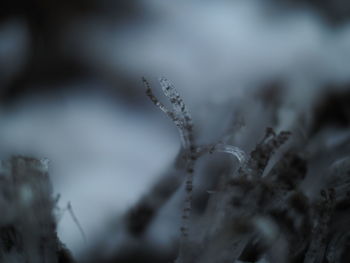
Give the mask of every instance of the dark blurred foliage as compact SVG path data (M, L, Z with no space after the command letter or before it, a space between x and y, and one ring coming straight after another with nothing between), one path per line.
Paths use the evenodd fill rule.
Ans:
M0 2L0 23L5 23L11 19L16 18L23 19L27 26L29 33L28 54L26 54L25 62L20 71L16 73L6 85L1 87L1 98L2 104L9 103L18 98L35 93L46 94L51 92L56 93L57 87L64 88L65 84L80 81L84 79L88 79L108 84L107 86L112 86L110 92L115 92L117 86L122 86L126 87L130 84L128 79L117 71L112 73L101 69L97 69L94 65L80 57L74 56L73 52L68 52L63 39L65 31L75 23L83 19L97 19L108 25L116 25L128 21L138 19L142 13L141 6L135 1L119 1L107 0L99 1L95 0L61 1L51 0L53 1L35 0L26 1L18 0L5 0ZM127 88L123 89L119 88L120 91L128 92Z
M1 262L32 262L73 263L74 261L69 251L60 241L57 236L56 228L57 226L54 214L55 204L52 194L52 190L51 183L49 178L47 165L45 160L39 160L32 158L27 158L19 156L15 156L9 160L1 161L0 188L0 193L2 217L0 221L0 258Z
M64 90L65 84L84 79L97 82L106 87L110 93L120 96L125 96L129 99L137 95L134 90L135 81L129 79L122 70L103 68L99 68L91 61L87 61L84 57L76 56L67 50L63 37L66 30L80 20L98 19L102 23L112 26L122 23L131 23L137 20L145 20L149 14L142 1L86 0L69 1L65 0L61 1L55 0L48 1L40 0L2 0L0 4L0 25L14 18L22 18L28 27L29 34L28 53L25 58L24 64L18 72L7 81L0 79L1 90L0 97L2 104L11 102L17 98L30 94L46 92L56 92L58 88ZM282 1L271 1L273 7L285 3L284 9L291 10L295 7L308 7L322 14L330 23L339 25L347 21L350 15L350 7L348 1L344 0L323 1L311 0L301 0L293 1L286 0Z
M350 15L350 6L349 1L345 0L284 0L280 1L272 1L282 5L286 8L294 9L299 8L307 8L312 10L322 15L330 24L330 25L337 26L349 21Z
M335 87L330 87L328 92L322 96L322 97L315 107L314 114L315 117L313 126L311 132L315 133L323 128L328 126L332 127L345 128L349 127L350 123L350 92L348 87L342 88L346 91L340 91Z

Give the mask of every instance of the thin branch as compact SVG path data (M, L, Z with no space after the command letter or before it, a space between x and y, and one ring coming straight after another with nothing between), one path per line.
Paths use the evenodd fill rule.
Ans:
M146 94L154 104L170 118L176 125L179 131L182 143L182 147L185 149L186 167L185 191L186 191L182 216L182 224L180 229L181 233L181 238L179 256L177 262L181 261L183 254L186 249L189 231L189 219L191 214L192 206L193 185L194 169L195 163L197 159L197 150L193 133L193 125L192 118L185 104L174 86L166 79L162 76L159 80L161 86L164 94L170 101L174 110L172 111L166 108L153 93L149 84L145 78L142 78L143 83L146 88Z
M85 233L79 221L74 212L70 202L68 202L67 207L67 209L72 218L74 222L77 226L82 236L85 243L87 243L87 238Z

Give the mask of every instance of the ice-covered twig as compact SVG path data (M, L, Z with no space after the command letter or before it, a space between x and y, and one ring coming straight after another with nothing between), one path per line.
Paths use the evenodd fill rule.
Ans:
M246 153L242 150L239 148L235 146L222 143L219 143L215 145L210 149L210 153L217 152L222 152L230 154L237 158L237 159L242 166L246 161L247 160Z
M146 88L146 94L154 104L172 120L177 127L179 131L183 149L189 149L193 143L193 134L192 132L193 128L192 119L183 101L174 86L167 80L164 77L160 79L161 86L164 93L169 99L173 107L173 111L168 109L164 104L159 101L159 100L154 94L148 82L145 78L142 78L143 83Z
M192 124L192 118L183 100L180 96L178 92L172 83L162 76L159 80L160 83L163 91L165 95L170 101L176 114L178 114L183 120L186 127L183 128L191 129Z
M181 237L179 258L181 259L183 252L187 242L189 229L189 220L192 208L192 200L193 184L194 168L197 157L197 149L194 138L193 131L193 125L192 118L184 102L175 88L166 78L163 77L159 79L164 94L169 99L174 111L170 110L163 105L153 93L149 84L145 78L141 78L146 88L146 94L154 104L168 116L176 125L179 131L182 142L182 146L185 150L186 166L186 171L185 190L186 192L182 216Z

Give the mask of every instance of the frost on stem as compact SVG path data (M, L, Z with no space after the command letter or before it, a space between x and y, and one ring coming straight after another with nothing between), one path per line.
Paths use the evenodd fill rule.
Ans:
M185 153L186 165L186 174L185 187L186 193L182 217L182 224L181 228L182 240L182 246L184 242L188 238L189 224L189 219L191 212L192 206L193 179L195 162L197 159L197 148L195 144L193 133L193 125L192 118L183 100L173 85L166 78L162 77L159 81L164 94L169 100L173 109L170 110L163 104L159 100L153 93L148 81L143 77L142 80L146 88L146 94L154 104L170 118L174 122L178 129L180 134L183 149ZM180 246L180 255L182 250Z
M238 162L243 165L246 162L247 158L246 153L238 147L227 144L222 143L218 143L212 147L209 152L211 153L216 152L221 152L230 154L237 158Z
M172 83L171 83L165 78L163 77L159 79L162 89L164 93L169 99L173 107L175 113L181 120L183 124L183 126L180 132L181 136L183 139L183 144L184 148L192 147L193 143L193 135L192 131L193 127L192 118L184 102L175 88Z
M170 118L174 123L177 127L179 131L182 143L182 147L185 149L190 149L194 144L193 131L192 133L193 127L192 118L187 109L182 99L177 91L173 85L166 79L163 77L159 79L164 95L169 98L171 105L172 103L173 110L169 110L164 104L160 102L158 98L154 95L149 83L145 78L141 78L146 88L146 94L154 104Z

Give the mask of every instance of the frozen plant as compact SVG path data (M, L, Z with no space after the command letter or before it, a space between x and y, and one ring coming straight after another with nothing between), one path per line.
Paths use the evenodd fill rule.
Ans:
M249 154L228 142L236 143L235 134L224 134L225 141L208 145L197 145L194 138L192 119L182 99L174 87L168 80L161 78L160 82L164 93L174 108L170 110L155 97L147 81L143 78L148 98L173 121L179 130L182 141L182 150L180 154L185 160L186 179L185 184L186 193L181 232L180 250L176 262L224 263L228 262L313 263L336 263L347 262L349 258L347 251L350 234L350 229L347 222L350 218L349 207L350 200L349 177L350 173L348 157L339 160L339 148L327 148L320 142L320 137L315 136L312 123L304 123L304 127L300 127L300 122L296 122L295 127L291 126L291 131L275 131L276 127L266 128L265 135L256 144ZM238 161L224 166L220 174L215 174L215 187L207 191L209 197L201 214L192 211L195 192L193 186L194 167L201 166L198 159L206 154L227 153L234 156ZM280 106L275 105L268 115L278 127L276 116ZM313 179L316 175L315 167L324 167L322 177ZM342 156L348 154L349 149L345 148ZM318 184L310 185L312 180L316 180ZM332 158L324 162L325 155ZM245 126L247 135L247 130L255 127ZM306 131L300 137L299 130ZM246 134L241 132L241 138Z

